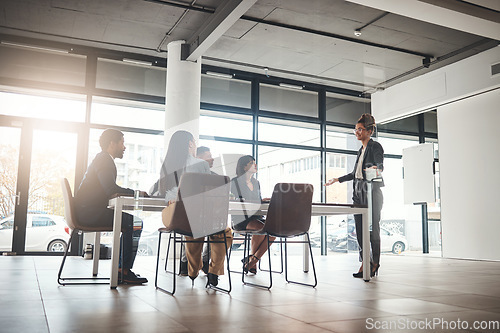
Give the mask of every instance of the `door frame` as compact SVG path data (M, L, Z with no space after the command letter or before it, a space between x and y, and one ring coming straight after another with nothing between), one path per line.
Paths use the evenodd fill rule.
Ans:
M21 130L19 151L18 168L16 183L16 202L14 212L14 223L12 245L12 251L17 255L62 255L62 253L50 252L26 252L25 248L29 192L29 187L31 167L33 139L33 134L35 130L44 130L60 132L75 133L77 136L77 140L75 168L75 183L73 188L77 188L80 183L86 169L88 150L89 130L89 126L84 123L62 121L0 115L0 126L5 127L18 128ZM71 248L70 254L78 255L78 245Z

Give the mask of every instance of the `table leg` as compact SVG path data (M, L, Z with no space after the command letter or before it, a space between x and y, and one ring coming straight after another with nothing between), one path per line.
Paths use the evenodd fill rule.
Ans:
M95 232L94 244L93 261L93 275L94 277L98 275L98 268L100 256L100 237L101 233L99 232Z
M367 182L367 213L362 215L362 236L363 249L362 253L363 267L363 280L366 282L370 281L370 275L371 271L370 262L370 233L369 228L372 222L372 186L371 182Z
M120 255L120 240L122 220L122 208L123 204L120 198L117 198L115 207L114 212L113 235L112 249L111 262L111 269L110 288L115 289L118 283L118 266Z

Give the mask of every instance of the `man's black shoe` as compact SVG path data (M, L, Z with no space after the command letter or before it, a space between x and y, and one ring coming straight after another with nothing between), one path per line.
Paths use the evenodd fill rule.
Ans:
M187 261L185 262L181 261L180 264L180 270L179 275L182 276L187 276L188 274L188 265Z
M209 262L207 261L203 261L202 271L206 274L208 274L209 268Z
M123 274L123 278L121 279L121 283L128 284L134 284L136 285L146 283L149 281L146 278L137 276L135 273L130 270L127 271L129 272Z

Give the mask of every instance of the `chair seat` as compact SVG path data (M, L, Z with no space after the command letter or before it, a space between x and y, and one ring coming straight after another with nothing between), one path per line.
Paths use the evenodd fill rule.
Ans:
M91 226L84 226L86 227L76 228L79 230L86 232L111 232L113 231L113 227L92 226Z

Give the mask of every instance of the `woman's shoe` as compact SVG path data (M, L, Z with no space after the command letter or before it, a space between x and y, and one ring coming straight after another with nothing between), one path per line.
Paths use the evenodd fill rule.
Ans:
M258 258L254 255L250 255L248 259L245 264L243 269L245 273L251 272L249 273L255 274L257 273L257 269L256 266L258 262L260 259ZM251 267L249 266L254 266L255 264L255 267ZM243 258L246 259L248 258Z
M192 281L192 286L194 286L194 280L198 277L196 276L192 277L194 276L189 276L189 277Z
M357 273L353 273L353 277L356 278L362 278L363 276L363 263L361 263L361 265Z
M378 271L380 267L380 264L374 264L372 265L371 266L371 272L370 276L373 277L378 275Z
M363 276L363 271L360 271L356 273L353 273L353 277L356 278L362 278Z

